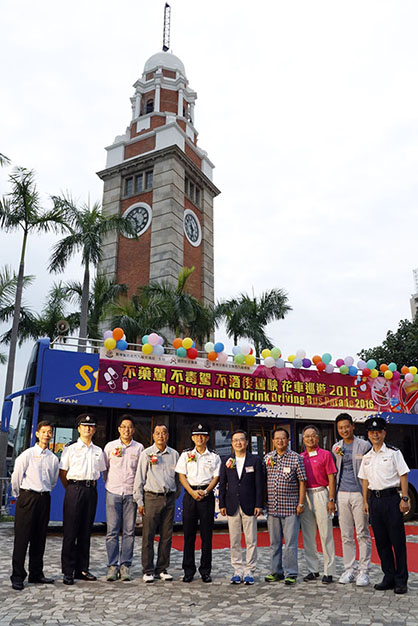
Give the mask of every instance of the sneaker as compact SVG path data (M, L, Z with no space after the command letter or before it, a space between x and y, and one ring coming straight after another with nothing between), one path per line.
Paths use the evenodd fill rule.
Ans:
M294 576L287 576L284 580L285 585L292 585L296 584L296 577Z
M356 582L356 586L362 587L364 586L368 586L370 581L369 582L369 577L367 573L363 572L361 572L357 575Z
M270 573L272 574L267 575L264 580L267 582L278 582L284 580L284 574L274 573Z
M304 582L309 582L314 581L319 578L319 573L313 573L311 572L307 574L303 579Z
M167 582L172 581L174 577L165 570L161 572L155 577Z
M239 583L243 582L241 576L237 575L233 575L230 581L231 584L241 584Z
M107 570L106 579L106 581L115 581L118 579L119 575L119 571L117 566L109 566Z
M246 585L253 585L255 582L254 578L251 576L248 575L243 578L243 583Z
M333 582L333 578L332 575L324 575L321 582L324 584L329 584Z
M352 570L347 570L341 575L338 582L341 584L346 584L354 582L355 578L355 576Z
M146 583L153 583L154 581L154 576L150 574L144 574L143 577L143 581Z
M121 581L128 581L132 580L130 571L130 567L123 564L122 564L120 568L120 577Z

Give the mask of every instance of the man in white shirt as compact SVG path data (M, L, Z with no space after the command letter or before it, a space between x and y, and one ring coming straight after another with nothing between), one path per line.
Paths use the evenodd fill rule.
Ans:
M43 571L43 562L50 511L50 493L55 486L58 478L58 458L47 448L53 436L53 426L45 420L38 423L36 433L37 443L17 457L15 463L11 481L12 485L12 496L17 498L14 527L15 533L12 562L13 568L11 579L13 590L23 590L27 573L24 566L27 550L29 543L29 582L33 583L50 584L54 583L54 579L45 577Z
M74 578L89 581L95 581L96 577L89 572L90 540L97 504L97 492L96 485L102 471L106 470L106 461L102 449L91 442L96 430L96 424L93 416L85 413L78 416L76 422L80 436L77 442L65 447L62 454L60 464L60 479L66 491L64 500L63 517L63 540L61 558L64 585L74 585Z
M195 556L195 541L198 525L202 544L199 572L204 583L211 583L212 543L212 536L214 520L215 502L213 491L219 480L221 461L220 456L206 448L209 440L209 429L200 423L192 428L191 437L195 447L182 452L176 467L176 471L185 490L183 502L183 524L184 540L183 567L184 573L183 582L190 583L193 579L196 571Z
M142 444L133 440L135 427L133 417L127 413L120 417L118 429L120 436L117 440L107 443L104 449L107 468L103 475L106 489L106 518L107 524L106 545L108 560L107 581L115 581L119 576L122 582L131 580L130 568L132 563L135 535L135 527L137 506L133 499L133 488L135 476L140 456L144 449ZM122 529L122 536L119 544L119 534Z

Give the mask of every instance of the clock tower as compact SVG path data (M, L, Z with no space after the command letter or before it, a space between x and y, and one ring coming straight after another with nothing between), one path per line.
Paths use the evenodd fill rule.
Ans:
M211 180L214 167L207 154L197 143L198 134L194 124L196 93L190 88L182 60L165 50L148 58L143 73L134 85L135 91L131 99L132 119L124 135L117 136L113 144L108 147L106 168L97 174L104 182L103 215L121 214L135 225L138 239L111 234L104 242L102 260L98 268L100 272L116 282L128 284L130 295L151 281L168 281L174 285L183 266L196 268L188 280L189 291L206 305L214 304L213 200L220 192Z

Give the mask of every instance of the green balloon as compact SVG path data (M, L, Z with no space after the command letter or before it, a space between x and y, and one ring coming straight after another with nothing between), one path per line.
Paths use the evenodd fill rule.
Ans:
M344 375L348 373L349 369L350 368L346 365L342 365L344 366L341 366L339 370L341 374L345 374Z
M246 356L241 353L234 356L234 361L236 364L240 364L244 363L245 357Z
M277 360L276 359L280 358L281 354L281 352L279 348L275 347L271 349L271 353L270 353L273 358L273 359Z

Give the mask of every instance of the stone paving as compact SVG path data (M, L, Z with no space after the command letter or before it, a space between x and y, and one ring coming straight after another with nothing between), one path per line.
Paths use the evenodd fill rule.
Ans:
M13 625L72 626L96 624L106 626L147 624L147 626L198 625L208 624L215 625L253 624L291 626L314 624L322 626L338 626L355 624L367 626L398 625L418 626L418 574L410 574L408 595L396 596L392 591L376 592L372 584L381 580L380 567L372 566L371 585L365 588L348 585L297 582L295 587L287 587L282 583L264 583L264 575L270 572L268 548L259 548L259 566L255 586L233 585L229 583L231 572L228 550L215 550L213 554L213 584L204 584L198 577L190 584L183 583L181 565L182 553L173 549L170 571L176 579L170 583L160 581L150 584L143 584L140 563L140 537L136 537L135 560L132 568L135 578L132 582L105 582L106 562L105 538L103 531L98 530L92 537L91 569L100 579L96 582L77 581L73 588L62 585L59 563L62 535L58 527L48 534L44 574L57 578L54 585L42 585L26 584L23 592L13 591L9 581L13 538L13 524L0 523L0 626ZM338 576L342 570L342 558L337 558ZM304 573L303 554L300 550L300 570Z

